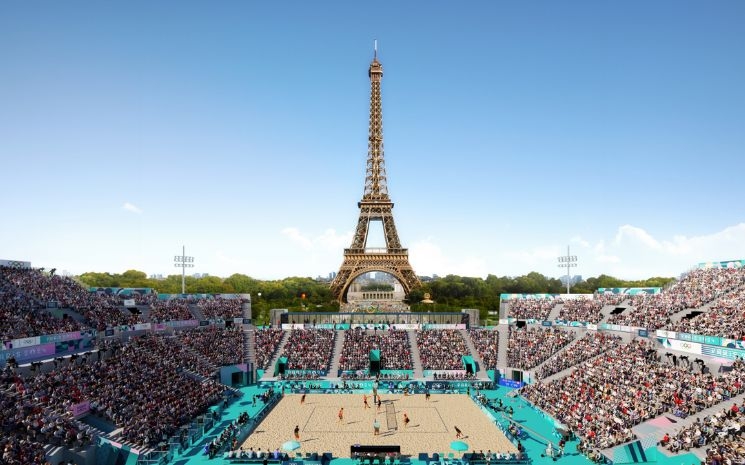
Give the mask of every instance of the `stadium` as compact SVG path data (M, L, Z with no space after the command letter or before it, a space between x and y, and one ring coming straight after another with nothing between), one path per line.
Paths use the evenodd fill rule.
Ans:
M742 306L745 290L745 260L700 264L667 288L600 288L593 294L503 294L498 325L481 326L477 312L428 313L301 313L277 310L275 324L253 327L250 295L167 295L143 289L85 288L74 280L31 267L29 262L4 262L0 270L2 305L2 387L3 463L150 464L243 463L478 463L695 463L718 456L736 463L743 459L739 430L743 415Z
M690 263L676 278L652 278L639 284L596 285L601 279L572 284L569 272L578 259L569 252L558 260L567 273L565 284L534 272L520 278L427 277L416 274L395 224L384 157L381 85L383 72L376 41L369 66L369 127L363 191L349 247L338 250L342 264L325 279L299 278L262 282L238 273L228 278L207 277L187 287L186 269L194 265L185 248L173 259L181 274L154 279L129 269L128 281L107 273L60 274L22 256L0 259L0 465L518 465L745 464L745 259ZM32 132L12 149L23 162L6 170L4 197L18 204L3 210L6 230L21 231L3 246L38 235L45 251L81 242L87 255L126 256L138 266L163 244L143 246L191 223L203 226L190 233L230 248L227 229L253 247L249 261L273 263L276 228L264 236L253 234L260 224L325 215L338 193L321 184L343 184L348 175L326 174L326 159L306 148L322 130L307 123L334 115L326 130L352 116L327 94L346 91L326 48L354 43L345 35L316 38L322 29L366 29L355 21L340 19L312 4L281 7L273 23L258 2L244 2L251 11L228 15L238 33L221 16L210 31L207 9L196 9L184 28L173 4L156 13L110 14L135 18L124 28L87 13L68 21L56 18L32 27L12 19L23 33L13 38L29 48L6 86L18 102L7 121L8 133L51 126L54 138ZM737 205L709 199L710 191L732 189L726 184L709 189L708 165L738 171L735 161L717 162L714 154L725 151L727 126L700 108L691 111L717 126L714 138L698 132L705 124L689 122L678 130L670 122L685 113L680 102L706 100L685 87L668 104L675 117L655 113L649 102L694 75L678 68L666 75L653 66L678 54L708 75L716 55L732 66L731 53L703 43L699 17L682 29L685 40L667 37L662 27L682 8L665 8L652 40L618 54L636 56L658 42L680 43L673 53L647 56L645 68L626 80L643 83L634 95L619 93L626 83L612 80L630 65L614 54L618 43L634 42L648 13L646 4L598 55L598 75L582 72L583 46L605 40L606 31L587 33L564 46L571 59L550 49L546 68L534 67L532 41L542 34L553 43L570 30L624 24L618 11L605 12L606 23L588 15L588 4L569 14L582 20L578 27L549 9L543 26L531 5L516 36L471 37L472 22L487 17L483 30L500 34L514 26L501 11L492 18L473 9L459 29L450 20L458 8L433 22L419 6L408 13L396 3L390 33L420 40L401 49L428 59L418 82L391 93L402 97L421 87L418 113L396 115L428 138L421 154L440 149L442 158L410 161L427 187L411 189L419 199L444 191L419 218L420 236L449 222L456 241L468 242L477 230L488 231L476 251L506 240L491 230L510 227L511 214L537 221L514 229L532 238L537 229L551 230L568 209L581 210L578 231L606 216L657 215L676 195L696 226L715 224L714 209L735 215ZM583 170L553 171L573 149L554 149L572 138L590 140L619 113L620 126L673 134L672 159L655 166L662 143L625 148L637 135L618 130L600 149L587 145ZM51 29L56 22L125 31L115 42L140 47L123 53L102 39L103 29L79 40L77 47L91 51L99 70L60 45L71 32ZM147 225L141 208L127 200L115 216L90 198L130 188L133 202L148 198L163 202ZM44 138L64 147L67 139L107 139L91 159L79 158L77 145L52 161L41 159ZM193 189L215 205L193 204L182 195L191 180L180 153L191 144L199 153ZM314 241L288 226L280 234L299 242L309 257L316 242L337 245L333 229ZM462 126L482 159L463 158L464 146L439 136ZM37 39L46 35L54 56L36 75L24 67L37 59ZM627 224L651 250L673 249L675 255L701 237L662 244ZM15 89L44 75L71 87L58 92ZM64 175L72 170L86 173L84 208L64 194L82 184ZM297 53L280 40L304 23L322 25L296 41ZM722 145L686 154L684 132ZM509 155L509 138L527 146L518 165L493 161ZM146 22L157 37L169 37L168 21L183 27L170 47L149 39ZM727 89L721 99L730 108L738 95L721 81L706 81L706 92ZM87 115L80 134L69 134L60 124L75 120L80 107ZM360 7L359 15L382 29L377 3ZM99 214L116 225L93 240L73 237L83 232L98 235ZM270 31L247 40L244 16ZM427 45L414 26L431 22L435 46ZM675 181L633 198L638 185L669 179ZM150 80L149 68L179 68L164 81ZM677 173L687 158L696 160L695 176L686 180ZM37 193L59 216L49 217L30 203ZM533 194L553 176L564 193ZM219 58L230 64L224 76L204 74ZM212 142L192 137L211 125L221 130ZM249 109L244 120L224 108L235 100ZM247 263L215 249L215 259L239 267ZM471 205L470 185L484 188L483 203ZM585 96L568 85L575 80L601 94ZM598 240L598 264L616 261ZM587 206L576 192L590 192L604 203ZM477 108L505 119L472 121ZM36 101L63 102L68 95L74 99L51 112ZM100 104L82 98L102 88L107 98ZM643 102L640 110L620 111L622 100ZM129 124L136 129L108 140L109 131ZM293 62L282 71L261 69L283 59ZM130 95L116 76L140 82ZM304 261L295 249L282 251L285 260ZM142 187L148 182L159 187L172 182L173 193ZM250 158L247 173L229 156ZM196 118L186 127L170 120L183 115ZM187 67L173 65L180 55L194 57ZM707 57L702 64L688 57L700 48ZM570 121L586 105L590 120ZM437 125L418 121L426 112L437 117ZM182 145L172 146L159 132L171 133ZM384 244L371 244L371 230L379 231ZM141 68L126 66L127 56L136 57ZM309 93L322 96L313 106L304 99ZM46 179L38 167L61 171ZM511 134L521 119L529 131ZM738 247L725 229L728 251ZM116 166L99 164L98 157L114 159ZM550 158L533 158L532 152L550 152ZM241 91L230 90L230 80L240 81ZM556 73L577 66L576 76ZM574 182L587 191L563 190ZM63 63L81 74L65 75ZM73 216L85 217L85 223L66 222ZM132 122L121 116L131 104ZM254 66L238 73L241 60ZM268 147L289 140L297 146ZM243 46L259 47L243 57ZM451 40L465 40L450 51Z

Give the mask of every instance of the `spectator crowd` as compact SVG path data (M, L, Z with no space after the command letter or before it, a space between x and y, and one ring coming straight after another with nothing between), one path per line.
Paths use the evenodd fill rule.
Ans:
M622 345L596 358L583 362L568 376L546 383L540 381L522 388L521 394L536 406L542 409L583 439L584 443L591 448L607 448L632 440L635 436L631 429L634 425L667 412L683 417L728 399L742 392L745 372L742 362L735 364L732 371L714 375L710 373L694 373L681 367L660 363L651 342L636 340L626 345Z
M534 373L534 377L538 379L542 379L576 365L617 347L621 344L622 338L609 333L597 332L588 332L574 344L568 347L561 352L553 355Z
M270 362L278 348L284 335L284 331L279 328L263 328L257 330L255 334L256 334L255 344L256 350L255 354L256 358L256 365L258 368L267 369Z
M217 296L215 298L209 299L202 299L198 300L197 304L207 319L225 318L224 319L241 317L242 315L241 305L243 301L240 299L230 299Z
M178 338L181 343L191 348L204 357L211 363L217 367L241 363L243 357L244 341L242 332L239 327L224 328L220 328L216 326L211 326L204 328L200 328L184 331L178 334Z
M192 320L195 318L189 308L189 301L181 299L171 299L169 300L154 300L150 305L149 317L151 321L156 323L160 322L186 320Z
M514 329L510 328L507 357L508 366L523 369L529 369L537 366L571 342L575 337L575 332L556 328L532 328L527 326L520 329Z
M745 336L745 287L741 287L730 292L711 305L707 311L691 318L684 318L675 323L671 323L667 328L676 331L705 335L718 336L726 338L742 340Z
M370 365L369 356L371 350L381 350L381 369L400 369L411 370L413 366L409 340L407 332L403 330L371 331L358 328L345 331L344 336L344 343L340 357L340 369L345 371L352 370L366 370Z
M443 329L441 330L418 330L416 333L416 338L423 370L463 370L462 355L471 355L459 330L449 329Z
M468 333L478 353L482 360L485 369L493 369L497 367L498 357L499 334L497 330L475 329L468 329Z
M691 271L682 279L660 293L651 295L638 295L631 298L631 304L635 311L627 311L610 317L608 322L612 324L635 326L651 329L657 329L671 325L670 315L686 309L696 309L740 287L745 285L745 268L704 268Z
M300 330L292 330L284 347L283 355L288 358L288 369L293 370L314 370L326 371L330 368L330 364L335 342L335 331L328 329L304 329Z
M527 299L511 299L507 301L508 305L507 316L521 320L531 319L540 320L546 320L554 307L559 304L563 303L562 299L558 298L531 298Z

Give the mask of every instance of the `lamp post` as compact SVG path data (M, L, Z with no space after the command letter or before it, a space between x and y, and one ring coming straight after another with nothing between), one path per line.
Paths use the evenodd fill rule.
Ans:
M174 266L178 268L182 268L182 294L185 294L185 268L190 267L188 268L194 267L194 257L185 255L185 246L182 246L182 254L174 256Z
M577 256L570 255L570 249L568 245L567 250L567 255L558 257L559 267L562 268L566 268L567 272L566 277L567 295L570 293L570 269L577 266Z

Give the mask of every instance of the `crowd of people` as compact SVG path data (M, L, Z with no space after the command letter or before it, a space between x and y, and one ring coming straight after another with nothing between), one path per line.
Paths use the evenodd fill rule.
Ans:
M459 330L449 329L443 329L441 330L418 330L416 333L416 341L418 346L422 368L426 370L463 370L462 356L470 354L465 341Z
M597 324L602 318L601 310L604 306L611 305L617 305L627 298L627 295L617 294L610 294L606 295L601 294L592 296L592 298L583 298L569 299L565 300L559 312L557 319L561 320L583 322Z
M256 350L255 355L257 368L263 369L267 369L281 342L284 332L281 328L264 328L256 330L255 346Z
M27 400L41 407L46 411L64 417L72 405L84 401L90 402L91 411L123 429L123 440L150 448L176 432L177 428L203 412L222 397L223 387L216 382L195 380L180 373L184 367L194 370L199 370L191 353L173 338L147 335L132 339L104 360L92 360L63 363L51 371L22 379L18 377L14 380L17 392L22 393ZM66 427L68 437L75 432Z
M575 339L575 332L569 331L558 328L533 328L526 326L520 329L510 329L508 344L507 359L508 366L523 369L530 369L540 364Z
M660 440L660 445L675 453L687 451L693 448L707 447L707 456L715 453L721 455L735 463L742 463L745 459L745 442L739 438L745 425L745 406L734 404L728 408L724 408L720 411L697 419L692 423L683 427L671 436L667 434Z
M370 364L370 351L376 349L381 351L380 364L383 369L402 369L409 370L413 368L410 343L407 332L403 330L370 331L359 328L344 332L344 343L341 353L339 366L341 370L366 370Z
M335 331L328 329L304 329L302 330L292 330L285 345L283 354L288 360L288 369L295 370L319 370L326 371L329 369L335 341Z
M171 299L169 300L155 300L150 304L149 317L151 321L156 323L160 322L186 320L191 320L195 318L189 307L189 301L180 299Z
M708 373L694 373L685 368L661 363L658 359L653 343L643 340L636 340L620 346L596 358L583 362L568 376L547 383L539 382L521 388L521 394L536 406L542 409L583 439L587 447L603 449L634 439L635 435L631 429L634 425L667 412L683 417L725 400L742 392L745 379L745 364L736 361L731 371L715 375Z
M224 319L242 317L242 299L227 299L218 296L212 299L200 299L197 304L202 311L205 317L209 319L223 318Z
M48 302L55 302L59 308L70 308L82 315L88 325L99 330L118 325L134 324L138 322L138 318L127 312L122 311L120 298L102 293L91 293L72 278L45 272L41 269L0 267L0 280L14 288L29 299L34 299L38 305L46 306Z
M29 298L8 284L0 282L0 343L16 339L40 335L60 333L81 330L81 325L70 317L56 318L39 306L34 300Z
M23 382L13 369L7 366L0 373L0 442L0 462L4 465L46 465L44 449L45 444L54 444L72 447L79 438L81 442L88 436L71 423L69 415L61 415L43 408L24 388Z
M494 330L478 329L470 328L468 333L478 353L482 360L485 369L492 369L497 367L498 357L499 335L498 331Z
M542 379L581 363L614 348L618 347L622 341L621 337L609 333L595 332L588 332L574 344L568 347L560 353L553 355L535 371L534 376L537 379Z
M184 344L193 349L199 354L204 357L217 367L241 363L243 359L243 334L239 327L224 328L220 328L216 326L205 327L181 332L178 335L179 340Z
M657 329L671 325L670 315L686 309L696 309L724 295L733 290L745 285L745 268L702 268L691 271L687 275L667 289L658 294L648 295L638 295L631 298L631 305L634 309L610 317L608 322L612 324L635 326L651 329Z
M692 318L684 318L675 323L669 324L666 328L674 331L715 336L740 340L745 338L745 287L733 290L710 306L707 311Z
M515 318L519 320L533 319L538 320L546 320L554 307L564 302L559 298L533 298L529 299L511 299L505 302L508 304L507 314L511 318Z

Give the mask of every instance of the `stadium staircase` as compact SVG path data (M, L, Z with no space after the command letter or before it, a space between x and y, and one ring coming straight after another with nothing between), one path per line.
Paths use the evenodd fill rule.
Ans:
M264 380L274 379L274 373L276 365L280 357L284 352L284 348L289 338L290 331L284 331L284 333L271 360L264 373L261 379ZM262 367L256 367L259 368L264 368Z
M189 309L192 314L195 318L196 319L200 321L203 321L207 319L204 314L202 310L198 305L194 304L189 304Z
M548 315L547 320L550 321L554 321L559 318L558 317L564 305L562 304L556 304L551 310Z
M485 367L483 361L473 343L470 336L466 330L459 330L473 359L477 364L478 368L478 372L476 373L477 379L484 381L490 381L486 370L491 367Z
M509 325L505 324L501 324L497 326L497 330L499 334L499 341L497 359L497 368L506 369L507 367L507 356L509 337Z
M339 369L340 363L340 358L343 348L345 337L344 330L335 330L335 343L334 347L330 366L327 377L336 378Z
M248 364L252 364L255 369L259 369L264 368L256 366L256 350L255 346L256 334L256 328L252 325L243 325L242 336L243 334L243 361Z
M407 330L407 333L411 350L412 362L414 370L413 375L414 379L423 379L423 369L420 354L416 340L416 331L412 330Z

